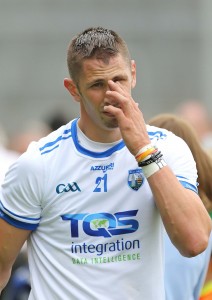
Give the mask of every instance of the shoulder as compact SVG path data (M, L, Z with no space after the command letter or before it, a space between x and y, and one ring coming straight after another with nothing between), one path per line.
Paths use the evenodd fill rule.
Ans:
M176 176L183 185L189 184L189 188L195 191L197 190L197 173L196 164L190 149L184 140L168 130L148 125L147 128L152 144L156 146L162 153L166 162L172 170Z
M64 143L68 140L72 138L72 122L75 120L73 120L71 121L65 125L62 126L55 131L52 132L47 136L43 138L38 141L38 150L40 153L40 155L43 155L51 152L60 147Z
M166 129L153 126L147 125L147 129L150 139L153 144L163 148L165 147L168 151L168 149L175 152L177 147L179 151L182 149L187 152L187 151L190 152L190 150L188 146L184 140L180 137L176 135L172 132Z
M164 140L172 134L171 132L163 128L161 128L154 126L150 125L146 125L148 134L151 140L153 141Z
M16 176L21 176L22 178L26 178L29 176L35 177L39 177L45 170L47 164L49 167L52 161L53 157L52 155L44 155L50 153L57 156L57 152L53 151L61 146L61 143L71 137L71 122L61 127L55 131L35 142L31 142L29 146L25 153L24 153L15 161L11 167L10 173L16 174Z
M188 166L193 169L193 168L197 168L191 151L186 142L180 137L176 135L172 132L168 130L165 129L152 126L148 126L148 132L153 145L154 145L160 150L161 150L167 163L174 167L176 166L179 167L179 166L183 167Z

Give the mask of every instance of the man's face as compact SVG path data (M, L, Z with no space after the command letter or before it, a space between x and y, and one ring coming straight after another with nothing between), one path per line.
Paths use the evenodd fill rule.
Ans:
M81 118L84 123L93 127L97 126L103 129L110 129L117 128L118 124L114 116L104 112L104 105L110 104L105 94L109 88L108 84L108 80L113 80L111 81L117 82L129 93L131 93L131 88L135 87L135 66L133 62L130 67L121 55L114 56L116 57L111 57L108 64L105 63L101 60L95 58L84 60L78 84L79 100L81 107ZM112 103L112 104L116 106L116 103Z

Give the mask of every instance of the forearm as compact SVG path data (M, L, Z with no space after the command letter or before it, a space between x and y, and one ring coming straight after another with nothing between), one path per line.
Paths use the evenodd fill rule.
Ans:
M31 231L27 230L20 229L12 226L0 218L0 292L5 287L10 277L12 267L21 249L21 248L29 235Z
M0 295L1 293L7 284L10 278L11 274L11 269L13 268L2 269L4 268L0 266Z
M204 251L207 246L209 236L211 229L211 220L200 198L193 192L183 187L168 166L163 168L148 178L148 181L154 196L156 204L160 212L164 225L169 236L173 243L184 256L194 256Z
M157 154L156 148L152 145L142 113L129 93L118 83L109 80L109 88L106 93L107 103L104 107L104 111L113 115L117 120L122 137L131 154L134 155L139 165L143 170L148 181L168 234L175 245L184 256L193 256L199 254L207 247L209 236L211 229L211 221L207 212L199 197L195 193L184 188L179 182L174 174L168 166L164 167L160 165L161 159L160 153L158 153L159 156L152 158L153 154ZM184 143L182 144L178 138L175 138L167 133L170 143L166 139L166 144L170 150L166 150L166 156L168 156L170 151L179 161L180 165L185 163L184 154L186 153L192 163L193 159L188 148ZM180 143L180 155L175 149ZM177 143L173 152L172 150L171 143ZM154 162L161 170L154 169ZM187 167L184 174L188 173ZM116 105L112 105L115 101ZM151 161L146 162L151 158Z

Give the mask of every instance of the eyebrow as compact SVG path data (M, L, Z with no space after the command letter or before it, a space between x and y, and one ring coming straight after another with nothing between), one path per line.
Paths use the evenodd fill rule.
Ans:
M106 80L100 78L95 80L94 80L87 83L86 86L88 87L93 85L97 83L101 83L105 81Z
M105 79L101 78L99 78L97 79L92 81L87 84L87 86L92 86L93 84L105 82ZM124 79L127 79L127 75L125 75L119 74L121 75L117 75L110 80L116 81Z

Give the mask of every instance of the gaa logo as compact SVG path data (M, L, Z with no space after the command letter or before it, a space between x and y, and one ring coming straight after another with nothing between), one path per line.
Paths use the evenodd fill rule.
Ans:
M66 193L72 191L70 192L74 192L78 191L81 192L81 191L77 183L76 182L72 182L72 183L63 184L59 184L56 188L56 193L59 194Z

